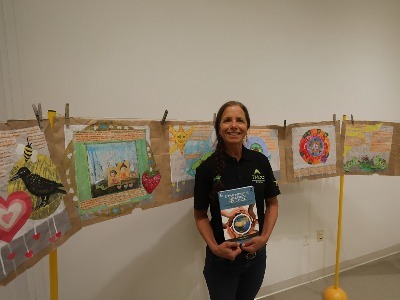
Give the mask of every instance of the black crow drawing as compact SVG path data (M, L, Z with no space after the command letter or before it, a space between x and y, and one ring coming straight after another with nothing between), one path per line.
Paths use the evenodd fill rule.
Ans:
M40 198L40 203L36 205L36 209L43 207L49 204L49 199L51 195L58 193L66 194L66 191L62 190L63 186L62 184L45 178L37 174L33 174L27 167L21 167L18 171L10 180L10 182L18 179L22 179L27 189L31 194L36 196Z

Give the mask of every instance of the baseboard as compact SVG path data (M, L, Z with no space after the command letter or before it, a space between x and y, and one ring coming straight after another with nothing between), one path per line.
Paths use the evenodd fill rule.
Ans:
M259 300L270 295L311 282L334 274L336 265L333 265L328 267L312 272L279 282L266 286L262 287L259 292L256 298ZM355 258L350 260L344 261L340 263L340 272L356 267L392 254L400 252L400 244L398 244L372 253Z

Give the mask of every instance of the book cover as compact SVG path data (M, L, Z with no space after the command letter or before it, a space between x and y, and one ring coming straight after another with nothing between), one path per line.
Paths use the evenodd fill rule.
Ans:
M259 235L259 227L254 188L253 186L248 186L244 187L238 188L218 192L224 236L226 241L237 241L242 243L254 236Z

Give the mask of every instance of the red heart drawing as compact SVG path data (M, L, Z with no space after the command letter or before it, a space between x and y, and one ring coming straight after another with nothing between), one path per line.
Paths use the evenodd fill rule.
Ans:
M26 193L22 191L17 191L10 194L7 200L5 200L0 196L0 239L6 242L10 242L18 231L21 229L28 219L32 211L32 204L30 196Z
M36 233L33 237L33 239L38 240L40 237L40 233Z
M32 258L33 254L33 250L31 250L26 253L25 254L26 257L28 258Z
M2 215L2 217L1 218L4 223L10 223L11 220L13 216L13 212L9 212L9 213Z
M57 238L55 236L51 236L53 237L49 238L49 240L52 244L55 240Z
M10 260L14 259L15 255L16 257L16 252L12 252L6 257Z
M149 172L150 171L145 171L142 176L142 184L148 194L151 194L156 187L157 187L159 183L161 178L161 174L157 171L153 171Z
M58 238L60 238L62 234L61 232L57 232L55 236Z

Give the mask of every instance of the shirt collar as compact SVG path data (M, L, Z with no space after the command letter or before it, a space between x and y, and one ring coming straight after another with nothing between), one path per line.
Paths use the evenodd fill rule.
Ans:
M251 156L251 152L249 152L253 150L250 150L243 145L242 148L242 155L240 160L250 160ZM236 159L230 156L224 152L224 155L227 160L232 159L230 160L235 160L236 162Z
M247 148L244 146L242 146L242 159L249 160L250 160L251 155L251 151L254 151Z

